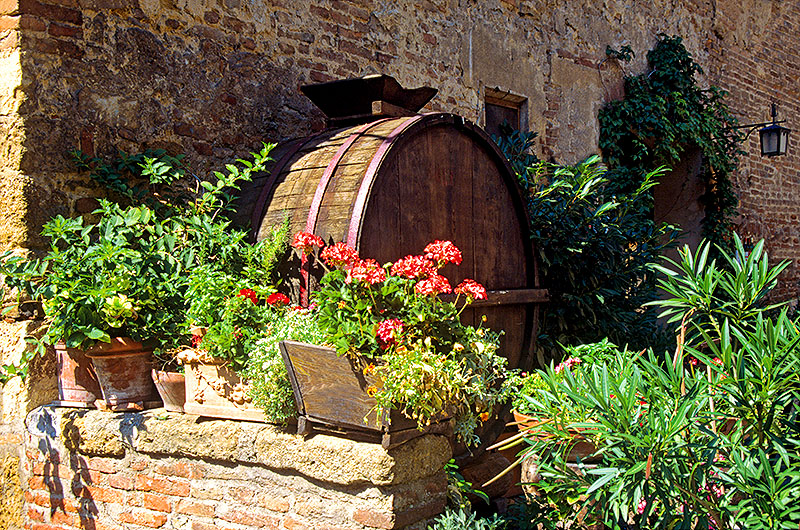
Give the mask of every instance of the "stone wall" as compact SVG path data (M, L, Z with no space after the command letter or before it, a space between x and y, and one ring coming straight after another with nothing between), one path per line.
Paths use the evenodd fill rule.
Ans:
M13 186L26 206L14 205L27 230L3 242L8 246L41 247L37 227L53 214L84 213L94 208L92 184L74 173L67 151L79 148L89 153L134 152L146 147L162 147L176 153L187 153L196 173L204 174L265 141L303 135L322 127L322 116L297 90L301 84L379 72L393 75L406 86L430 85L441 91L426 109L450 111L482 123L485 88L494 88L527 98L528 126L539 133L538 154L563 162L575 162L596 151L598 129L596 115L604 101L619 96L623 72L617 63L605 61L605 47L629 44L639 52L628 73L642 71L645 53L660 32L685 35L688 47L702 64L708 61L708 38L713 39L715 10L703 3L662 0L645 5L624 0L572 7L556 1L460 2L455 0L393 1L242 2L238 0L24 0L3 0L4 26L13 37L6 91L16 95L8 104L17 106L16 136L6 140L6 149L15 148L24 186Z
M763 9L759 0L732 1L662 0L646 4L624 0L585 4L522 0L466 2L456 0L388 1L245 2L230 0L3 0L0 10L0 52L2 128L0 179L3 212L0 245L5 248L41 248L38 232L42 222L55 214L87 213L96 205L91 197L101 192L73 171L68 152L74 149L108 155L119 149L132 153L151 146L186 154L196 173L203 175L266 141L304 135L323 126L322 115L297 91L301 84L375 73L390 73L407 86L431 85L441 91L425 110L451 111L481 124L486 88L525 97L528 127L539 134L537 154L559 162L574 163L597 151L597 112L606 101L621 97L622 76L645 70L645 57L659 33L682 35L690 52L708 73L701 83L713 82L731 90L731 108L746 121L763 120L770 99L782 101L782 117L797 118L797 94L792 82L798 59L792 26L798 2L770 3ZM737 183L743 196L743 224L774 239L784 258L790 254L792 217L799 208L794 187L797 158L762 161L752 140ZM627 45L638 53L633 63L606 61L605 48Z
M331 0L246 2L241 0L0 0L0 249L42 249L41 224L53 215L90 213L101 191L72 169L69 150L102 155L154 147L185 154L195 173L201 176L267 141L309 134L323 126L323 117L297 90L302 84L374 73L392 74L406 87L427 85L439 88L439 95L423 110L450 111L482 124L486 88L525 98L528 127L538 133L536 154L550 160L572 164L597 151L597 111L605 102L622 96L622 78L646 70L646 54L660 33L679 35L706 73L700 84L715 83L730 91L730 106L743 122L765 121L769 100L775 99L791 128L800 122L798 16L798 1L728 0L606 0L602 2L567 2L551 0ZM782 297L797 297L800 265L797 223L800 210L800 150L784 158L762 159L754 136L743 146L747 152L735 180L742 200L740 226L757 237L766 237L774 257L794 261L779 290ZM0 444L4 472L25 461L18 442L26 412L54 397L51 379L33 393L18 386L4 387ZM20 354L20 323L0 323L0 358L5 362ZM606 61L605 48L627 45L638 54L630 64ZM19 495L3 495L2 510L17 510ZM15 490L14 481L4 479L3 492Z
M32 412L26 437L25 497L27 526L30 530L85 529L96 530L162 528L193 530L307 529L328 530L412 529L425 528L427 520L444 509L446 482L443 466L452 454L446 437L425 435L388 452L379 446L320 434L305 440L272 426L222 420L198 421L196 417L167 413L114 414L45 407Z

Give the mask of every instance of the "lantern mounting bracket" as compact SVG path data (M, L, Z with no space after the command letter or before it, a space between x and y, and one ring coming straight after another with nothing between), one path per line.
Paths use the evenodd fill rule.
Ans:
M751 128L750 129L741 140L746 140L754 131L760 127L769 126L769 125L785 123L788 120L780 120L774 121L763 122L743 125L734 126L726 128L729 130L736 130L740 129Z

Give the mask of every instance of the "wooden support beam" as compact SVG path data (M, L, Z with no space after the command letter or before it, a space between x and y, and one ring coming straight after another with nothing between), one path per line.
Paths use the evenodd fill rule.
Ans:
M509 290L505 290L487 291L487 300L475 300L469 307L486 307L508 305L518 305L534 303L544 303L549 301L549 293L547 289L513 289ZM455 300L455 295L445 295L440 298L446 301L451 301Z

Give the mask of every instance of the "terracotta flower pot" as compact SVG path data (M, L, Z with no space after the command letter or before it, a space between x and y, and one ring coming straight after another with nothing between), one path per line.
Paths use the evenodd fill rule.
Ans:
M86 351L86 355L90 358L95 369L102 393L103 399L97 402L98 407L115 411L132 410L142 410L150 406L157 395L150 374L152 366L152 350L143 349L143 345L128 338L112 338L110 343L99 343Z
M173 412L184 412L184 406L186 402L185 379L184 374L173 372L167 372L154 369L151 372L151 377L162 400L165 410Z
M59 395L59 400L56 404L60 406L85 407L95 407L95 401L101 397L101 390L90 359L86 355L84 350L73 348L67 348L63 341L54 345L57 358L57 375Z

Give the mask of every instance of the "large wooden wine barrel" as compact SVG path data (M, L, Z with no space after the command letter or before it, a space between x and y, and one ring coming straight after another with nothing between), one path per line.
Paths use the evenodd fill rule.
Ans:
M474 303L475 309L464 317L476 324L484 314L488 328L505 331L500 344L511 367L531 368L539 304L545 300L547 292L538 288L537 270L520 191L505 157L482 129L457 115L437 113L375 120L357 126L326 130L309 137L286 142L272 151L275 161L270 174L255 182L252 190L244 197L244 209L252 213L252 223L258 238L289 216L292 233L302 230L318 234L328 243L344 241L357 249L361 257L372 257L383 263L421 252L426 244L436 239L453 241L464 253L461 266L449 265L441 272L455 285L465 278L473 278L487 287L488 300Z

